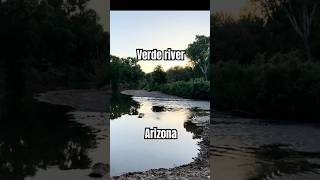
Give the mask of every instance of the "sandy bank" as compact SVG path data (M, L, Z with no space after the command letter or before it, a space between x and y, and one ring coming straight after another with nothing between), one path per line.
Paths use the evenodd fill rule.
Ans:
M125 90L121 92L122 94L134 96L139 97L149 97L160 98L177 99L182 99L182 98L177 96L171 95L166 94L158 91L154 91L138 90Z
M68 90L50 91L43 93L40 94L35 97L38 100L49 103L53 104L70 106L74 108L79 111L100 112L105 112L107 111L107 107L109 107L110 101L110 96L111 92L109 91L104 90L86 89L84 90L80 89L76 89L74 90Z

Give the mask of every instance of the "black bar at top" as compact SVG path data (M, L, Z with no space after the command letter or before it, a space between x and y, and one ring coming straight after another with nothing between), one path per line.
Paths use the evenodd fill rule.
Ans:
M210 0L111 0L110 5L110 10L210 10Z

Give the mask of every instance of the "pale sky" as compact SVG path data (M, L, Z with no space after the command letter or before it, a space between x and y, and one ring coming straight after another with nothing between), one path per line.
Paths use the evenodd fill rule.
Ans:
M142 48L143 49L154 49L165 50L169 48L177 50L185 50L189 44L194 41L196 35L203 35L210 36L210 11L110 11L110 54L120 57L136 57L136 49ZM188 60L187 59L183 61L139 61L141 67L144 72L149 72L153 71L154 67L160 64L166 71L168 68L179 65L183 66L187 64Z

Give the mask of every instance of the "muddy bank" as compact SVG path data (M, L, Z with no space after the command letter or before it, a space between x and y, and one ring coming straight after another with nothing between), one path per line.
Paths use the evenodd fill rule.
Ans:
M86 90L70 90L48 91L48 92L39 94L34 98L42 102L59 105L65 105L74 108L74 110L68 113L73 116L73 120L91 128L94 129L95 133L97 137L97 147L87 152L92 162L90 167L94 167L98 164L103 164L103 167L109 167L109 123L110 125L109 117L109 113L107 113L107 107L109 107L110 101L110 91L100 90L88 89ZM79 174L84 174L79 179L93 179L88 176L93 171L89 169L82 173L76 173ZM108 172L101 172L104 174L103 179L109 179ZM62 176L55 175L56 178L64 179L67 175L60 175ZM43 172L43 177L47 176L47 172Z
M176 180L186 179L191 180L206 179L210 179L209 158L209 127L208 122L204 127L201 137L202 137L202 141L199 142L200 149L198 155L194 160L194 161L188 164L179 166L174 168L170 168L166 169L166 168L153 169L143 172L131 172L124 174L120 176L111 177L112 180L132 180L136 179L155 180L159 179Z

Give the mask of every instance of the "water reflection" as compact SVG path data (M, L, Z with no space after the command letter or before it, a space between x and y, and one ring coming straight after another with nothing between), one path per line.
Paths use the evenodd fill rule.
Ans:
M139 97L133 97L122 95L116 98L124 98L115 105L121 104L122 108L114 108L112 113L117 114L116 119L110 123L110 133L111 137L110 148L111 158L110 163L112 176L119 175L127 172L138 171L143 171L154 168L167 168L177 166L191 162L197 155L199 147L200 135L202 128L197 126L188 119L191 117L192 112L189 108L196 107L204 107L208 108L209 103L189 100L173 100L161 98ZM144 129L147 127L157 127L163 129L178 129L178 140L144 140ZM139 115L132 113L131 109L136 109ZM127 105L123 104L127 101Z
M121 117L121 116L126 114L133 115L138 115L138 110L140 106L140 104L136 101L135 101L129 96L118 93L114 93L111 98L111 111L110 118L111 120L114 119Z
M64 106L52 105L35 101L29 96L15 96L5 96L0 101L0 110L1 114L0 121L0 179L23 179L28 176L34 176L39 168L46 169L50 166L57 166L60 170L75 169L85 169L90 167L91 161L87 154L88 149L96 146L95 134L93 133L92 129L76 122L72 121L72 117L66 113L72 109Z

